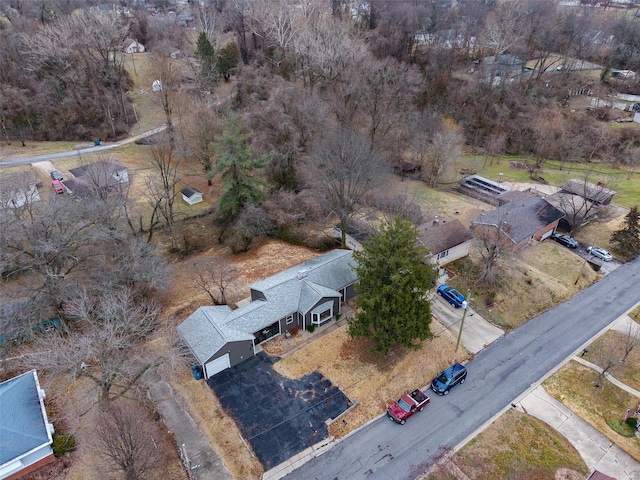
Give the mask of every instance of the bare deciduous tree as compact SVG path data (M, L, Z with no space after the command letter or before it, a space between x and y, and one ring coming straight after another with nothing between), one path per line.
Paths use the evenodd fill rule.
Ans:
M341 244L344 249L346 246L346 233L349 223L358 213L362 200L367 193L375 189L379 182L384 164L381 154L373 148L369 139L350 129L334 131L325 136L323 140L316 144L314 150L308 159L305 174L319 197L326 207L329 213L337 215L342 233Z
M194 264L194 270L195 276L192 280L196 285L207 293L215 305L227 305L227 295L234 292L234 283L237 278L238 270L228 259L217 257L213 259Z
M163 144L151 147L151 156L149 159L149 163L153 170L153 174L146 177L147 189L147 194L149 202L153 208L150 225L155 224L155 215L161 215L164 219L169 229L172 249L178 249L177 228L174 207L175 202L178 192L178 184L181 179L181 173L179 169L181 162L179 158L175 156L171 145ZM151 238L152 232L150 229L149 238Z
M498 260L504 257L514 250L515 245L510 236L512 227L507 221L510 208L508 203L486 217L483 213L478 220L474 220L473 228L476 239L476 247L482 259L482 271L479 280L490 284L496 281L495 268Z
M176 108L178 108L176 100L176 95L181 79L181 75L176 61L168 56L159 54L154 57L154 68L152 73L155 77L154 81L160 82L154 84L153 92L164 113L171 144L173 142L174 116Z
M600 174L588 169L580 178L569 179L563 186L563 191L557 194L550 199L551 203L565 214L564 220L569 224L571 233L587 222L598 213L606 201L609 194L608 191L615 188L615 180L609 176L604 174Z
M117 401L101 403L100 408L93 423L89 443L96 456L100 459L100 477L107 473L119 473L127 480L138 480L149 478L149 473L154 469L161 459L159 450L153 438L152 418L149 411L143 405L122 399Z
M428 142L423 136L422 141L418 146L417 155L418 164L421 165L423 174L426 178L427 184L433 189L446 173L451 171L455 163L462 154L462 149L464 142L463 137L458 127L450 121L443 121L440 128L433 135Z
M99 245L118 234L112 230L113 204L88 200L83 202L65 202L64 209L56 201L31 203L19 209L6 208L0 215L0 238L3 262L16 275L25 272L35 272L42 282L33 286L33 293L47 296L50 300L50 304L60 306L66 297L65 284L70 275L91 258L99 254Z
M137 297L148 297L164 291L169 283L170 268L156 246L139 237L119 239L104 246L103 253L97 260L94 267L87 272L88 277L93 285L99 285L101 289L108 288L128 288Z
M634 349L640 345L640 324L639 324L632 320L628 320L628 327L625 332L625 336L621 347L623 352L621 362L625 363L628 357Z
M602 341L597 349L593 349L591 353L591 360L601 368L599 372L594 385L596 387L600 387L603 379L605 378L607 373L611 373L620 364L621 358L621 350L616 338L610 335L603 337Z
M186 156L193 158L202 166L202 172L207 177L208 185L212 185L212 170L214 166L215 159L214 142L221 129L221 122L215 110L202 105L197 107L190 117L187 124L186 118L182 123L181 128L185 129L184 137L186 140L185 150Z
M86 292L67 304L67 316L77 318L75 327L62 335L50 334L37 341L29 352L21 357L20 361L30 368L36 368L56 374L65 373L74 377L79 376L90 380L96 385L98 401L107 400L124 395L137 385L138 380L146 371L160 363L160 359L148 359L134 348L154 330L160 306L154 301L136 299L128 288L104 292L98 298Z

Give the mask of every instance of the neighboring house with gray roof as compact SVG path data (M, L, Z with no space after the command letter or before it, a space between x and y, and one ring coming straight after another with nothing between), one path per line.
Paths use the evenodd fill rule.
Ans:
M418 226L419 242L430 251L426 259L432 264L441 266L468 255L474 238L473 232L456 219L439 216L433 216ZM352 250L359 251L363 249L363 242L374 233L373 228L357 224L351 227L346 236L346 246ZM337 225L334 229L334 238L341 239L341 228Z
M576 179L571 179L562 184L561 191L563 192L580 196L589 201L595 204L602 205L609 205L617 192L605 187L604 183L600 182L596 184L591 183L584 180Z
M321 325L331 320L340 311L341 303L355 296L354 285L358 279L352 265L352 252L348 250L334 250L254 284L250 288L251 302L235 310L231 310L228 306L209 306L201 307L178 326L178 331L203 369L206 379L223 370L239 363L255 354L257 345L271 338L297 327L304 330Z
M53 425L48 420L44 403L45 393L40 387L36 370L32 370L23 374L0 383L0 479L16 479L45 465L54 460L52 445Z
M435 216L430 219L419 226L420 240L430 252L428 261L432 264L441 266L466 256L469 254L474 238L473 232L465 226L457 219L440 216Z
M507 196L510 201L494 210L483 213L472 221L473 228L486 227L494 227L511 240L516 245L525 245L530 241L541 241L551 236L557 227L560 220L565 214L553 206L546 200L535 195L522 192L512 191Z
M127 169L121 162L114 158L109 158L77 167L69 170L73 177L62 182L66 188L67 193L82 197L97 196L104 199L112 190L121 184L128 183L129 179Z

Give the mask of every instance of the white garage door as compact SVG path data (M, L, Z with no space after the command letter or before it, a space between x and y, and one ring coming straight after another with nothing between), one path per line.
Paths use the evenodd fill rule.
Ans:
M541 241L546 240L544 239L548 238L554 233L553 230L550 230L546 232L541 236Z
M225 369L230 367L229 354L228 353L223 356L209 362L205 364L205 372L206 378L209 378Z

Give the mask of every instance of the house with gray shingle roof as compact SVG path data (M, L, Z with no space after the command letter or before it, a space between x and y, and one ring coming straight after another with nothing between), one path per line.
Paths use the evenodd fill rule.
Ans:
M0 479L14 479L33 471L54 460L52 445L53 425L49 423L44 403L45 393L40 387L36 370L32 370L23 374L0 383Z
M178 332L202 367L205 377L208 378L223 370L239 363L255 354L257 345L273 337L284 333L296 327L304 330L327 323L339 313L342 303L355 295L354 285L358 279L352 265L352 252L348 250L334 250L254 284L250 288L251 302L233 311L227 306L209 306L201 307L178 326Z
M428 248L430 254L428 258L429 263L441 266L466 256L469 254L474 238L473 232L469 228L464 226L458 219L441 216L434 216L417 227L420 234L420 240L423 245Z
M488 227L495 228L517 245L524 245L530 241L541 241L551 236L557 227L560 220L565 214L553 206L547 200L536 195L523 192L513 191L502 195L508 197L509 202L491 211L483 213L472 221L472 227L477 228Z

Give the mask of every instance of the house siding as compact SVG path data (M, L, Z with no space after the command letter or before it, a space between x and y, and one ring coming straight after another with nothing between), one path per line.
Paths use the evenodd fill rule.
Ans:
M293 322L288 325L286 324L286 320L289 315L285 316L284 318L280 320L280 331L283 333L292 329L296 327L303 327L303 323L301 321L302 317L297 311L292 313L293 318Z
M349 285L345 288L346 292L345 298L344 301L347 301L354 297L355 297L356 293L355 288L355 284L350 284L352 285Z
M538 241L542 241L541 240L545 233L555 230L558 226L559 224L559 220L555 222L538 231L534 234L534 240Z
M44 457L34 461L33 463L27 465L23 468L16 472L8 476L2 478L5 480L16 480L25 476L30 473L35 471L46 465L55 461L55 456L54 456L50 446L48 446L49 453ZM22 458L22 464L25 464L33 460L30 458ZM37 454L41 455L43 453L39 451L33 453L34 457Z
M444 252L440 252L429 257L429 263L433 265L438 265L442 266L464 257L468 256L471 246L473 243L473 239L452 247L446 250L447 255L440 258L437 257Z
M332 299L330 298L323 298L317 302L313 306L308 313L304 316L303 327L304 329L308 329L312 325L317 326L317 324L312 324L312 310L326 302L332 301L333 305L333 318L335 318L335 315L340 312L340 305L341 303L339 298ZM331 321L330 319L326 322Z

